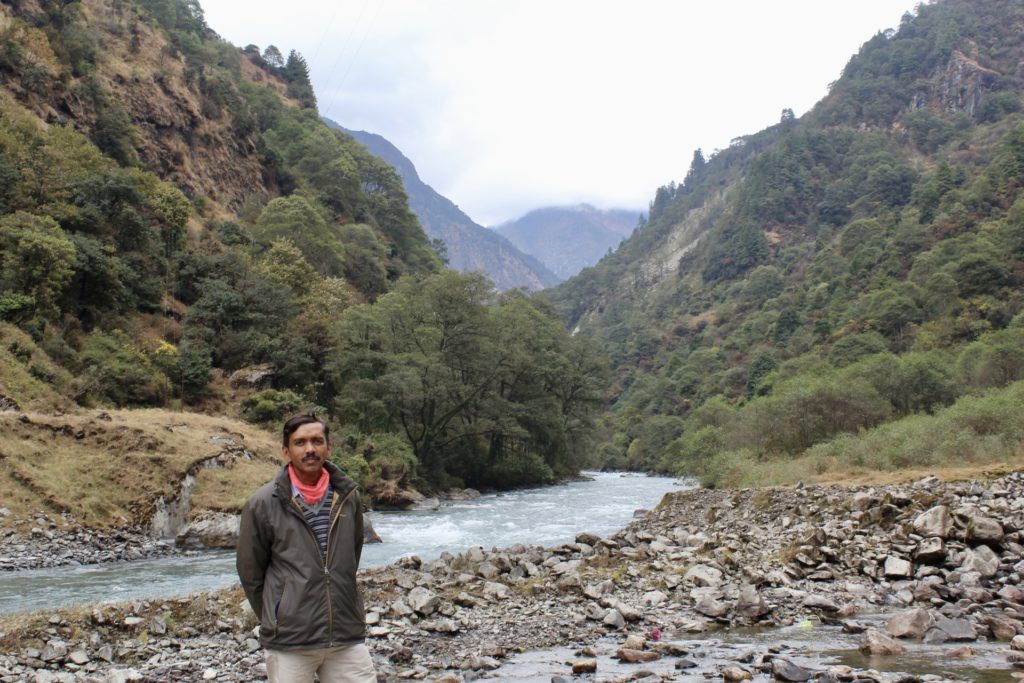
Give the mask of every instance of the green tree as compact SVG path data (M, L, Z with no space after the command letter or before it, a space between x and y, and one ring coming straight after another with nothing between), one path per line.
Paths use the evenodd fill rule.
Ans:
M343 274L343 248L337 232L305 197L293 195L271 200L260 215L254 230L255 238L269 244L278 239L287 239L300 251L305 259L323 276L339 276Z
M23 296L32 299L32 308L36 314L44 318L53 319L58 315L58 302L65 288L71 280L76 253L74 244L52 218L38 216L25 212L17 212L0 218L0 293Z

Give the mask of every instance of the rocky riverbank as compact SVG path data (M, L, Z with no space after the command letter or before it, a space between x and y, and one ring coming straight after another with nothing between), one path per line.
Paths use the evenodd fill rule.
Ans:
M136 529L94 530L77 524L68 514L63 515L59 523L40 512L36 517L9 521L8 525L0 529L0 571L13 571L64 566L86 565L120 561L129 561L166 556L180 552L173 540L155 539L144 531ZM0 508L0 516L11 515L5 508Z
M843 681L906 681L903 652L927 647L933 674L915 680L948 680L969 675L944 672L954 660L963 668L1011 670L1024 665L1024 476L1017 473L993 481L946 483L930 478L906 485L850 488L813 486L723 491L691 490L668 495L660 506L608 539L581 532L574 543L552 548L517 546L488 552L478 547L425 564L414 558L361 574L368 612L369 643L383 680L461 681L487 677L510 680L672 680L705 678ZM239 590L166 601L155 601L5 619L1 628L0 681L249 681L263 678L262 656ZM835 643L801 644L792 632L807 627L838 641L840 633L871 655L870 665L889 674L842 664L826 653ZM533 650L557 646L568 648L538 679L520 675ZM741 627L776 629L749 646L738 649L725 641Z

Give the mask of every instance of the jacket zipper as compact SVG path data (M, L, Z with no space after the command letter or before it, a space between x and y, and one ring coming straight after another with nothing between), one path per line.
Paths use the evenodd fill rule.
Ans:
M332 510L336 504L338 512L332 515L331 522L328 529L325 552L319 554L323 564L325 592L328 610L329 646L334 646L333 617L333 607L331 602L329 578L329 555L331 548L331 534L338 518L342 515L341 511L347 501L356 490L354 487L338 504L336 495L332 501ZM313 539L315 548L319 549L319 542L312 528L306 520L296 499L292 496L289 500Z

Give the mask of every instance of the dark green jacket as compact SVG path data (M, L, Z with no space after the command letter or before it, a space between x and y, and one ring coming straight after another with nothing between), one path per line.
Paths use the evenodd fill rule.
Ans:
M243 507L236 558L236 566L243 589L260 622L260 639L264 647L270 649L320 648L361 641L365 634L365 611L355 582L363 541L362 511L356 484L336 466L326 462L333 494L326 561L314 534L291 495L291 485L286 465L275 480L257 490Z

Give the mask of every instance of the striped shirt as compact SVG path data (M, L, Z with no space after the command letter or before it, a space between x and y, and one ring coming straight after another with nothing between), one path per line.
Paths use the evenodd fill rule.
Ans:
M326 493L317 503L309 505L293 487L293 495L300 508L307 523L312 530L319 544L322 554L326 555L333 495L333 490L329 486Z

